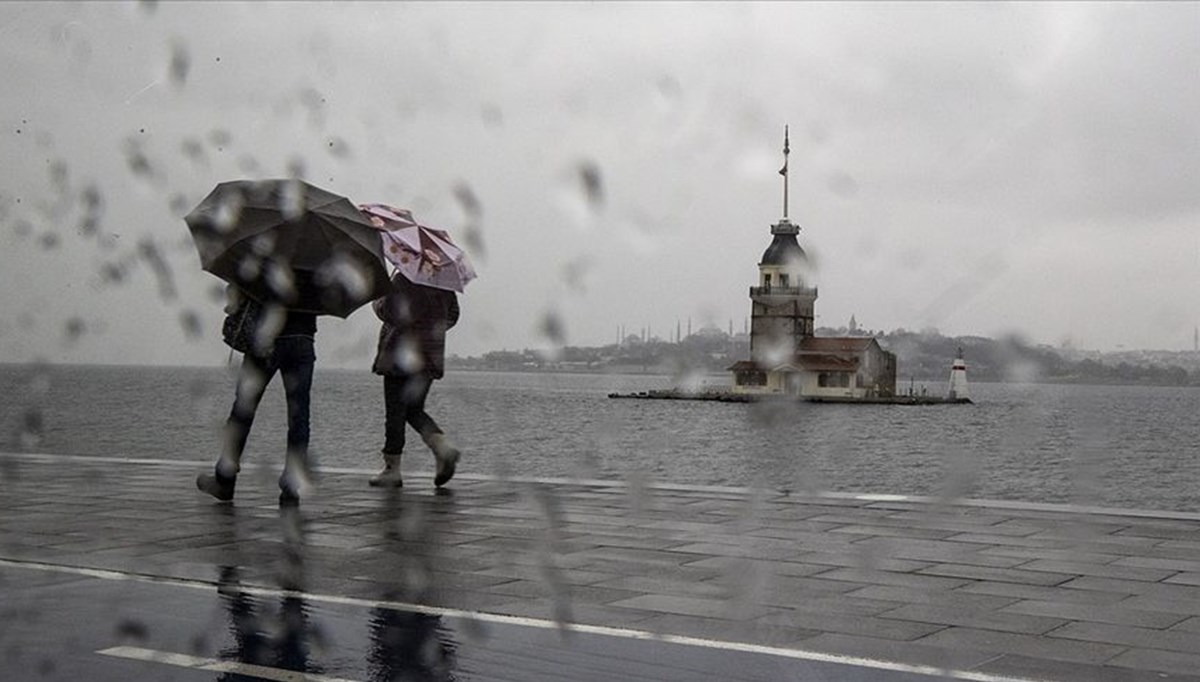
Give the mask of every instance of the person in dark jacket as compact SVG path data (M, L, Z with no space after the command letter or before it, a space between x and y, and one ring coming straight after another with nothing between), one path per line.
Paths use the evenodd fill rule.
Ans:
M373 372L383 376L385 407L385 442L382 450L384 469L368 481L372 487L401 487L400 461L405 442L406 424L411 425L434 454L436 462L435 486L442 486L453 477L460 452L450 444L443 431L425 410L425 402L433 381L444 377L445 332L456 324L461 310L453 292L413 283L398 272L392 276L393 293L373 302L373 309L382 322Z
M281 375L286 396L288 427L285 467L279 480L281 505L296 504L309 472L308 454L310 435L310 397L315 361L316 314L287 310L275 305L259 305L261 313L246 321L254 327L255 347L245 353L239 372L232 409L225 426L223 452L217 461L212 474L200 474L196 481L198 489L222 501L232 501L242 456L257 408L269 383L277 372ZM225 311L234 315L242 306L243 293L231 286L227 291L229 300Z

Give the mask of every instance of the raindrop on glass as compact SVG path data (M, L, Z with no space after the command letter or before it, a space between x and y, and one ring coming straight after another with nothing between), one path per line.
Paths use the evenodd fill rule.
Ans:
M186 336L190 340L199 340L203 335L203 325L200 317L195 311L189 310L185 310L180 313L180 324Z
M60 239L58 235L52 232L45 232L39 238L39 245L45 250L52 250L57 249L60 245Z
M169 66L169 73L171 81L178 87L183 87L186 83L187 78L190 68L190 57L186 48L181 42L175 42L172 46L171 56Z
M123 641L144 642L148 639L149 633L146 625L140 621L129 619L124 619L117 624L115 629L118 639Z
M82 318L76 317L72 317L65 322L64 327L64 333L67 343L72 345L78 342L86 331L86 324Z

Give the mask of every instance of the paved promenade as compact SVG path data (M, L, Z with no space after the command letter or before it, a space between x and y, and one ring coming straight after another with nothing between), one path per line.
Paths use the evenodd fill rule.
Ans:
M265 594L290 589L319 603L372 605L506 626L573 630L607 638L671 643L685 652L765 655L795 662L825 662L875 672L860 679L892 679L889 674L930 674L974 680L1034 679L1088 682L1200 679L1200 515L1075 509L1059 506L986 503L941 504L936 501L884 496L809 496L772 491L674 486L628 486L620 482L501 480L470 475L469 459L446 491L435 493L429 472L408 473L404 490L390 493L366 487L367 471L327 470L296 513L277 508L274 469L244 471L234 504L219 504L194 489L194 476L208 465L45 455L0 454L0 602L14 603L26 574L79 576L195 587L213 591L236 570L240 586ZM108 655L139 655L123 648Z

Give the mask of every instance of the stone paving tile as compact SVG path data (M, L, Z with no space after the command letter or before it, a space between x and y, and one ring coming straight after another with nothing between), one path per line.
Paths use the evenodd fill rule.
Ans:
M1049 637L1117 644L1138 648L1167 650L1200 655L1200 639L1192 633L1103 623L1087 622L1071 622L1051 632Z
M1170 630L1177 631L1193 632L1200 633L1200 616L1194 616L1181 621L1170 628Z
M1149 670L1160 671L1190 677L1200 671L1200 655L1194 654L1145 649L1132 649L1108 661L1110 665L1121 666L1143 670Z
M570 601L541 598L539 599L523 599L496 603L488 609L490 613L546 620L569 624L595 625L609 627L634 628L645 631L647 621L661 615L655 612L576 603Z
M1025 679L1050 680L1057 682L1200 682L1200 677L1189 675L1176 675L1166 678L1159 672L1147 670L1138 670L1110 665L1098 665L1075 662L1061 662L1010 654L1005 654L983 663L972 670L972 672Z
M797 646L806 651L897 662L912 665L926 665L951 670L971 670L999 656L996 652L957 649L924 645L905 640L892 640L866 636L827 632L801 641Z
M982 545L987 546L1005 546L1050 549L1070 549L1080 547L1079 543L1060 538L1033 537L1021 536L1009 536L985 533L963 533L947 537L947 541ZM1125 547L1124 551L1114 553L1120 556L1135 555L1141 553ZM1089 547L1088 551L1097 552L1096 548Z
M1005 612L1056 617L1070 620L1154 628L1168 628L1186 619L1184 615L1158 611L1143 611L1129 608L1125 606L1107 606L1075 604L1049 601L1025 600L1002 607L1000 611Z
M1002 546L998 547L990 547L978 550L981 555L995 555L1027 560L1043 559L1076 562L1084 562L1092 564L1109 564L1128 557L1120 555L1085 552L1077 548L1059 549L1015 547Z
M1145 568L1151 568L1200 574L1200 558L1192 559L1185 559L1143 556L1124 557L1114 561L1112 565Z
M950 589L968 584L968 580L934 576L928 576L906 573L895 573L887 571L878 571L850 568L838 568L817 574L816 578L827 581L844 581L866 585L873 584L906 586L921 589Z
M875 537L888 537L910 539L927 539L938 540L954 535L957 531L927 529L898 526L858 524L836 527L826 532L838 534L861 535Z
M799 627L752 622L737 622L720 619L685 616L674 614L658 614L634 623L637 629L657 634L740 642L769 646L793 648L801 646L819 632Z
M555 580L567 585L592 585L619 578L614 574L610 573L558 568L550 565L540 566L519 565L513 564L503 565L488 561L483 567L475 570L477 574L513 579L530 580L549 580L551 576Z
M671 548L671 552L693 555L737 557L745 557L752 556L759 559L774 560L781 560L794 559L800 555L802 550L794 546L770 548L760 548L746 544L725 544L709 542L701 542L682 545Z
M1182 600L1200 600L1200 587L1170 584L1163 582L1155 582L1091 576L1082 576L1061 584L1065 588L1082 589L1124 593L1130 595L1147 595Z
M1101 565L1077 561L1072 562L1048 560L1036 560L1022 565L1021 569L1027 571L1042 571L1060 574L1068 574L1153 582L1161 581L1173 575L1176 571L1160 569L1131 567L1109 564Z
M940 576L978 580L984 580L1046 586L1057 585L1071 579L1072 575L1043 572L1027 571L1024 564L1019 568L1013 569L984 567L969 565L945 563L921 569L916 573L923 576Z
M776 613L760 618L757 622L765 625L790 627L817 631L837 633L898 641L913 641L944 629L944 625L881 618L794 609Z
M900 606L900 602L851 597L840 594L818 593L789 593L782 591L769 589L751 596L756 602L766 606L779 607L810 614L822 613L852 616L873 616Z
M844 593L846 597L866 599L897 603L935 605L944 607L968 610L997 610L1020 601L1015 597L965 593L962 589L946 590L927 590L898 586L872 585Z
M730 620L748 620L765 615L771 611L767 607L722 599L653 594L645 594L610 602L605 605L616 608L627 608L664 613L712 618L722 618Z
M1200 573L1179 573L1165 580L1166 583L1183 585L1200 586Z
M959 607L923 604L912 604L878 614L880 618L904 620L945 625L953 625L1008 632L1039 635L1066 624L1067 620L1042 616L1018 614L984 609L966 609Z
M944 629L917 640L917 644L972 650L991 651L1016 654L1037 658L1086 663L1103 663L1124 652L1127 646L1060 639L955 626Z
M809 570L806 575L825 570L830 566L899 572L910 572L933 565L929 562L906 559L889 558L878 552L864 551L856 552L807 552L795 558L802 565L807 565Z
M986 555L978 551L976 546L952 542L887 538L872 538L855 544L855 548L864 552L872 552L885 556L925 561L932 564L949 563L999 568L1010 568L1025 563L1028 559L1013 557Z
M953 506L924 503L906 503L898 504L887 502L877 502L866 505L867 509L886 509L891 511L887 518L914 522L919 525L926 520L967 524L973 527L991 526L1011 519L1011 515L989 509Z

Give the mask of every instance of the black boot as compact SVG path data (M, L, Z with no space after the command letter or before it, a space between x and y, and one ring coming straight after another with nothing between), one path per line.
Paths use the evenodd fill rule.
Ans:
M234 496L236 481L236 477L230 477L222 475L219 471L209 474L200 474L196 480L196 485L199 490L208 494L220 501L231 501Z

